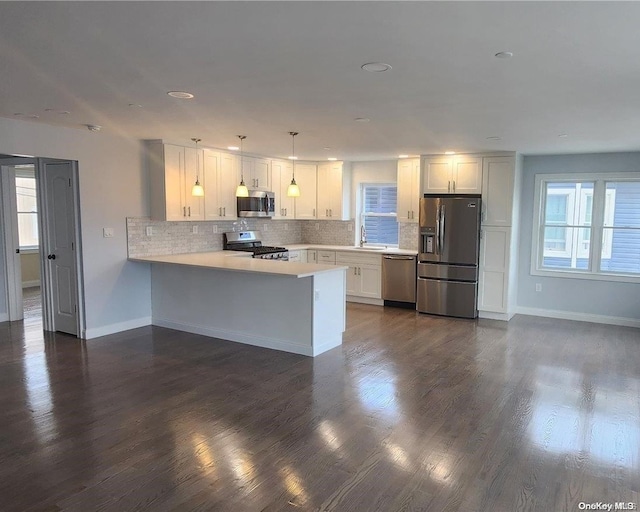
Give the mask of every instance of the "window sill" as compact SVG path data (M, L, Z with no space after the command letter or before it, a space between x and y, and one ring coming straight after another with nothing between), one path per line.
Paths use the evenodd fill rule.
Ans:
M27 247L21 247L19 248L20 254L36 254L40 252L40 250L38 246L31 246Z
M586 271L575 271L544 269L531 269L531 275L545 277L577 279L599 281L613 282L636 283L640 283L640 275L613 273L590 273Z

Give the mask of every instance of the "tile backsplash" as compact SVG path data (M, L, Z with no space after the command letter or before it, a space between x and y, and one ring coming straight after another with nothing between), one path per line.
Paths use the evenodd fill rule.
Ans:
M152 220L148 217L133 217L127 219L128 256L132 257L213 251L222 250L222 233L238 229L240 221L169 222ZM356 241L356 221L336 221L294 220L246 219L247 229L260 231L264 245L310 244L329 245L354 245ZM399 248L417 250L418 236L418 224L400 223L399 228ZM151 228L151 235L147 235L147 228Z

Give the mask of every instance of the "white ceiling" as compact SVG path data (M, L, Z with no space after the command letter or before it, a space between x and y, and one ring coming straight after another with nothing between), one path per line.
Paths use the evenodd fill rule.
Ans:
M117 132L133 138L185 141L198 136L204 146L223 147L237 143L236 134L247 134L246 152L286 157L291 152L290 130L299 131L295 151L302 159L321 159L332 156L348 160L394 159L400 153L418 154L454 151L516 150L528 154L640 150L640 4L631 2L86 2L0 2L0 116L14 118L15 113L39 115L35 122L86 129L87 124L103 125L102 132ZM367 73L359 67L374 60L394 66L388 73ZM196 94L193 100L175 100L165 93L180 89ZM515 57L507 60L493 57L499 51L512 51ZM369 123L354 122L357 117L371 118ZM67 115L44 109L71 111Z

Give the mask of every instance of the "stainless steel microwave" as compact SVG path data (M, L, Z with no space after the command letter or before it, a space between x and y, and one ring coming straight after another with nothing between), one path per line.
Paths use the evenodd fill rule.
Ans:
M238 217L273 217L275 210L275 197L274 192L258 190L249 190L249 197L237 197L237 211Z

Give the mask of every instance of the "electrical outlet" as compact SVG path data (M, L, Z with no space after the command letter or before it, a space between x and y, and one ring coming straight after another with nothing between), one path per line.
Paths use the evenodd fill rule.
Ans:
M268 224L265 223L263 226L263 231L266 232L268 231Z
M198 234L199 230L199 226L197 225L193 225L191 230L192 234Z
M153 227L151 226L147 226L146 229L146 236L152 236L153 234Z
M542 290L542 284L540 283L536 283L535 286L535 291L537 292L541 292Z
M315 230L319 230L319 223L315 223Z
M319 290L315 290L314 295L315 301L321 300L320 299L320 292Z
M352 232L353 230L353 225L350 223L349 223L347 228L349 232Z
M284 225L284 230L287 231L288 231L288 225L286 222Z
M218 226L214 224L212 227L212 232L213 234L217 234L218 232Z
M106 238L110 238L114 237L114 230L115 229L106 227L104 228L103 229L103 237Z

